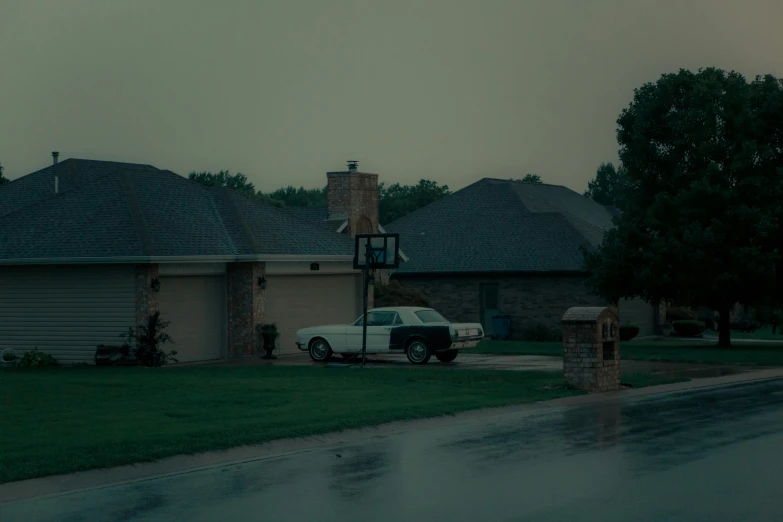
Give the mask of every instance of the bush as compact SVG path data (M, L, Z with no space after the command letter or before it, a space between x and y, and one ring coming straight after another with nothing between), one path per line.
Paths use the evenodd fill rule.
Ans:
M57 360L50 354L38 351L36 347L33 350L27 352L18 363L19 367L27 368L32 367L42 367L57 366Z
M374 287L374 303L375 307L399 306L411 306L430 307L432 306L429 300L420 290L403 286L399 281L391 280L387 285L377 284Z
M703 322L705 325L706 329L712 330L716 330L716 319L713 313L700 313L697 320Z
M731 330L745 333L749 333L753 332L757 330L762 326L760 322L752 319L744 318L731 323L730 328Z
M524 341L543 342L559 341L562 340L562 333L555 330L541 323L537 323L526 327L522 330L522 338Z
M666 309L666 321L671 322L685 320L698 320L697 314L693 312L690 308L686 307L672 307Z
M706 327L702 321L694 320L679 320L673 322L673 330L682 336L689 337L697 336L705 331Z
M166 353L161 347L166 344L174 342L170 336L164 332L165 328L171 323L160 319L160 312L158 311L148 316L146 325L139 325L136 332L131 326L126 333L120 336L126 338L127 345L132 347L135 343L134 357L140 364L150 367L157 367L162 366L170 362L177 362L177 358L173 357L177 354L176 350Z
M619 335L620 341L628 341L632 339L638 335L640 330L639 326L629 325L623 325L619 327Z

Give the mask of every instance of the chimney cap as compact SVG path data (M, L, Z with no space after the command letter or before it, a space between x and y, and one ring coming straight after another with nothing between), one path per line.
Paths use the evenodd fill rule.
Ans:
M351 171L356 171L358 168L358 161L356 160L350 160L347 162L348 166L348 170Z
M52 154L53 162L55 165L58 161L59 152L57 151L53 151Z

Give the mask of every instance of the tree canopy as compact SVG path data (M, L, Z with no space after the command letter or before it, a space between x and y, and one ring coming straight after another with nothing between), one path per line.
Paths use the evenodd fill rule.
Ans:
M387 186L383 183L379 183L379 220L382 225L388 224L414 211L438 200L451 193L447 185L440 185L434 181L421 179L416 185L401 185L397 183Z
M522 182L535 183L542 183L542 180L540 176L536 174L531 173L527 173L521 180Z
M602 205L607 206L614 206L622 210L622 182L625 178L625 171L623 166L621 165L616 169L612 162L607 163L602 163L598 168L594 179L588 182L588 187L584 194L585 196Z
M200 172L191 172L187 178L208 187L226 187L273 206L280 207L284 206L284 203L275 199L256 190L253 183L249 181L245 175L241 173L231 174L226 170L222 170L217 173L204 171Z
M780 252L783 245L783 211L783 81L767 75L750 83L738 73L709 68L693 72L682 70L636 89L631 104L619 115L617 137L624 171L623 212L598 249L585 252L585 261L593 288L613 302L623 297L640 296L649 302L671 300L683 304L707 306L719 312L719 345L730 346L729 308L736 302L750 305L774 301L783 275Z
M268 194L268 196L277 201L281 201L285 206L294 207L323 206L327 204L327 195L326 188L320 188L306 189L303 187L296 188L290 185L286 187L278 189Z
M4 177L3 172L4 172L4 168L2 164L0 162L0 185L10 180Z

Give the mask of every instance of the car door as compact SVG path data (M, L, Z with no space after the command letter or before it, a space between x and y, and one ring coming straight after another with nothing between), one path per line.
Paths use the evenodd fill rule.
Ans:
M385 352L389 350L389 342L392 329L395 323L399 324L399 318L398 313L391 311L368 312L367 335L367 353L374 353ZM349 326L346 336L347 344L347 352L354 353L361 351L362 347L363 325L363 318L359 318L353 325Z

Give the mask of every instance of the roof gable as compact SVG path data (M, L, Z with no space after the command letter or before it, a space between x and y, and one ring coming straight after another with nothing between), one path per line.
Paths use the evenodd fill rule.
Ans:
M387 226L387 231L401 233L401 243L411 260L401 266L397 273L537 272L577 272L582 270L583 262L580 246L597 246L602 240L604 231L612 225L611 214L604 207L565 187L486 178L410 214Z

